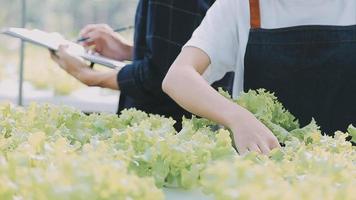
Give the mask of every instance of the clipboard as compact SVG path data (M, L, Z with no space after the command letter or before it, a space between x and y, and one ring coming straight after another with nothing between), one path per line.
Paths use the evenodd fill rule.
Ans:
M78 44L71 41L67 40L61 35L58 33L50 33L36 29L31 30L29 29L11 27L4 29L1 33L12 37L20 39L26 42L32 43L32 44L46 48L53 51L57 51L60 45L68 45L68 53L75 56L78 56L88 61L110 68L115 69L124 67L127 63L107 58L98 54L87 52L85 48Z

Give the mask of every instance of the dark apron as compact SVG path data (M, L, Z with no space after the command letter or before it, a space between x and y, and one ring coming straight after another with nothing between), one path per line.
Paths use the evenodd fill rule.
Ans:
M250 0L251 10L251 27L245 58L244 90L263 88L275 93L278 98L289 111L299 119L301 125L306 125L314 118L325 133L331 134L338 130L345 131L350 124L356 124L356 26L304 26L276 29L260 29L260 14L258 0Z

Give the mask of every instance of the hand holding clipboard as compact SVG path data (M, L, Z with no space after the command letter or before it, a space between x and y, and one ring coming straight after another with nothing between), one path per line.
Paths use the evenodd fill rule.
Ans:
M57 51L60 45L64 45L69 46L67 50L71 55L78 56L93 63L99 64L111 68L117 68L122 67L126 65L126 63L110 58L97 54L93 54L92 52L88 52L84 47L74 42L67 40L57 33L50 33L35 29L36 30L32 30L20 28L8 28L4 30L3 29L2 33L12 37L18 38L26 42L32 43L32 44L46 48L53 51Z

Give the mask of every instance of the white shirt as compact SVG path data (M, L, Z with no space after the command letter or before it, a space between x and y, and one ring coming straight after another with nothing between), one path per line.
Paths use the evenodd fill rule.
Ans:
M233 91L235 98L243 89L244 58L250 29L250 13L249 0L217 0L208 12L202 23L193 34L192 38L188 42L185 46L191 46L196 47L202 50L209 56L211 63L203 75L210 84L222 78L226 72L233 71L235 72L234 90ZM328 25L343 26L356 24L356 0L260 0L261 14L261 24L262 28L270 29L306 25Z

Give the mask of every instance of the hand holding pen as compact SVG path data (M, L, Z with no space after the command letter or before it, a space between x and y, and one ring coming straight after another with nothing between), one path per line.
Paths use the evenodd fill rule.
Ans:
M113 31L118 33L129 30L134 28L134 26L126 26L128 27L124 27L116 29ZM79 43L84 42L90 39L89 37L82 37L80 38L75 42Z
M77 40L85 47L92 47L94 51L106 57L117 60L121 61L126 60L131 60L132 56L132 45L130 45L128 41L125 40L122 36L117 33L121 31L130 29L133 27L127 27L114 30L107 25L103 24L96 24L92 25L87 25L80 33L81 38Z

